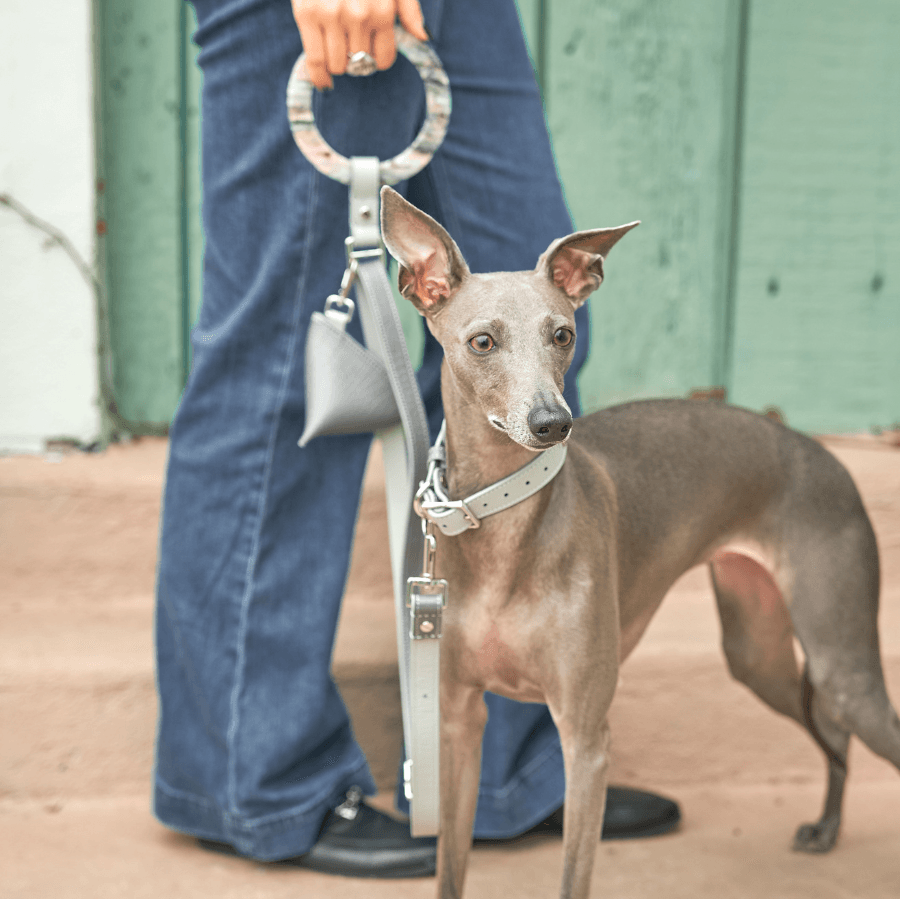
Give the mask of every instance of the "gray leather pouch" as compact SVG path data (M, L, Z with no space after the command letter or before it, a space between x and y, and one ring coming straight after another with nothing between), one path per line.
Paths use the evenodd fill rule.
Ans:
M346 332L342 323L320 312L314 312L311 318L306 347L306 424L298 445L302 447L317 436L374 432L400 423L400 415L384 365L376 354L362 346L355 338Z

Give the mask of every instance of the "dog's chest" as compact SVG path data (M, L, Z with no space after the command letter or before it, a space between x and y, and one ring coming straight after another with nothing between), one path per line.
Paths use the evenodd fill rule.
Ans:
M544 702L545 695L540 676L540 666L536 664L535 652L530 640L500 616L499 620L483 614L472 615L461 635L461 667L470 680L490 691L523 702Z

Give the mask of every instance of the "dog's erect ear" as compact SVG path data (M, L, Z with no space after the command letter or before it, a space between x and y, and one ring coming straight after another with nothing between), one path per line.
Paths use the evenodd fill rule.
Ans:
M583 231L558 239L552 243L540 258L535 271L546 275L553 284L565 292L576 308L582 305L589 295L600 286L603 278L603 262L611 249L623 235L640 223L636 221L616 228Z
M381 218L383 239L388 250L399 263L399 292L414 304L422 315L437 313L470 271L457 245L443 227L429 216L408 202L387 185L381 188Z

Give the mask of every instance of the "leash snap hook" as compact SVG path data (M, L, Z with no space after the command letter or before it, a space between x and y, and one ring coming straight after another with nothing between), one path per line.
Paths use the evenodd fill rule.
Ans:
M345 300L349 298L349 292L356 280L358 271L358 263L357 259L352 257L348 259L348 265L343 274L339 291L339 296Z
M352 319L355 312L355 302L348 296L357 278L358 264L356 258L351 258L343 275L338 293L329 295L326 300L324 312L326 316L338 323L341 327L345 327Z
M433 581L435 563L436 547L436 542L433 532L433 526L430 520L422 518L423 544L423 577Z
M423 517L422 526L424 540L423 553L423 572L421 577L410 577L407 582L407 605L410 610L410 639L415 640L429 640L440 639L442 628L442 613L447 601L448 584L446 580L434 578L436 542L433 532L433 523Z

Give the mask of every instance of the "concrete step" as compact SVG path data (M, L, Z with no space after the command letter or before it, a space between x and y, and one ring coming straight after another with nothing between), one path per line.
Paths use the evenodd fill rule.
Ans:
M46 799L128 794L145 791L150 777L156 710L152 649L152 591L158 513L166 442L145 440L95 456L0 459L0 565L4 626L0 632L0 719L17 725L0 729L0 797ZM729 679L718 649L718 626L705 573L696 570L677 584L633 657L626 664L612 714L617 779L628 782L676 786L702 783L709 778L745 783L820 782L819 754L800 729L770 713L752 695ZM367 476L353 560L333 667L380 789L391 791L399 761L401 738L395 635L380 459L375 455ZM889 686L896 697L900 689L900 454L838 443L837 450L857 474L880 535L885 571L882 635ZM863 767L854 759L854 779L884 777L883 763L862 751Z
M434 894L431 881L345 881L302 871L258 865L199 852L192 840L160 828L149 813L149 788L156 709L152 655L152 596L158 510L166 442L144 440L94 456L0 459L0 847L0 896L31 899L179 895L331 897L335 892L415 899ZM601 845L594 877L595 895L809 899L885 899L896 896L900 784L897 772L857 743L853 751L844 832L838 851L823 859L797 855L788 850L795 826L818 815L825 783L821 755L798 726L775 715L729 678L719 652L718 626L705 573L697 570L678 583L623 672L613 711L613 780L667 791L680 799L686 820L679 834L657 840ZM335 672L388 806L399 754L400 724L393 614L379 462L376 458L367 478L354 558L335 656ZM883 563L882 642L891 694L900 699L900 454L873 443L835 440L833 447L857 477L878 533ZM503 848L478 849L473 855L467 896L555 896L562 866L559 840L531 840Z
M44 798L127 794L145 791L150 776L156 708L151 639L150 598L106 603L90 609L36 603L7 617L0 639L0 720L17 723L0 729L0 798ZM625 782L665 784L672 787L715 780L736 783L820 782L822 775L820 756L806 735L792 723L773 714L741 686L730 680L718 652L717 624L707 587L691 574L670 596L647 638L624 667L612 714L616 776ZM399 761L401 728L392 607L350 594L347 600L335 664L339 683L380 788L391 790ZM884 764L865 752L853 762L853 781L885 777ZM886 655L886 671L893 696L900 695L900 658L894 650ZM680 634L686 620L694 623L689 635Z
M0 795L14 798L119 794L145 790L150 775L156 706L152 645L153 590L159 508L167 443L146 439L109 449L104 455L54 454L44 457L0 457L0 604L4 621L0 638L0 719L19 723L0 729ZM387 789L396 777L402 739L390 575L380 467L374 465L366 483L356 551L335 652L334 671L354 718L357 735L366 749L378 783Z
M150 776L157 707L152 650L152 610L150 598L102 602L95 608L75 608L39 602L5 615L0 641L0 721L16 723L0 727L0 797L47 797L129 793L146 789ZM386 789L395 779L399 761L401 725L392 606L352 598L346 603L354 619L365 623L342 631L335 674L379 784Z

